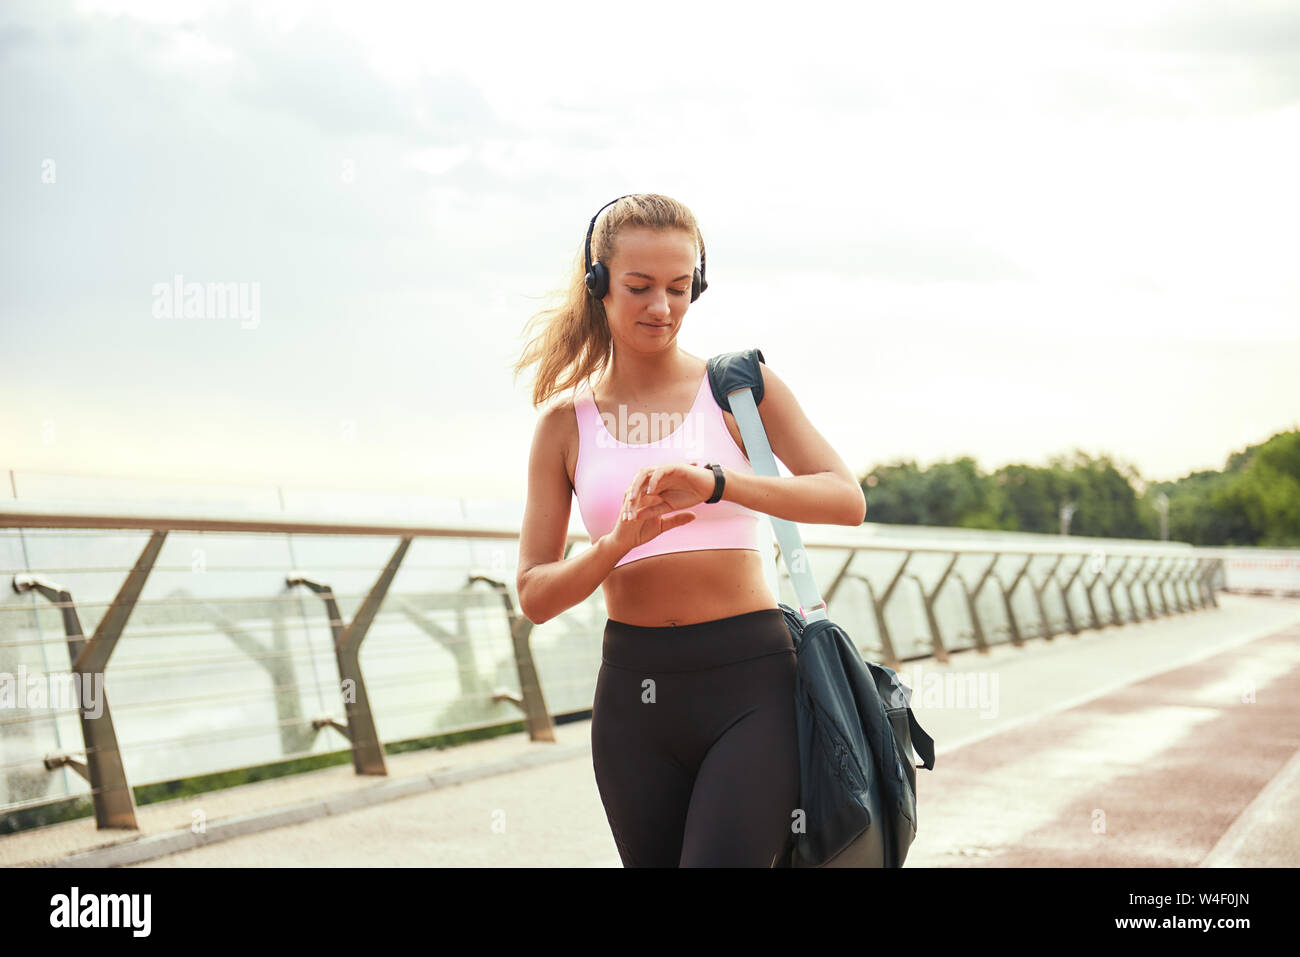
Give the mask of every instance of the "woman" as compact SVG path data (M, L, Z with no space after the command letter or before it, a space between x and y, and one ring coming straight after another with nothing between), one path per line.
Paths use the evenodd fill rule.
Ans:
M528 497L521 534L517 588L522 614L539 625L584 600L601 585L607 614L591 724L593 771L624 866L772 866L787 844L799 797L798 760L793 693L796 658L789 630L764 573L764 554L772 542L759 512L802 523L861 524L866 510L863 492L847 466L807 419L786 384L765 367L759 409L773 452L792 472L791 478L754 475L734 417L719 407L708 384L705 359L683 351L677 342L689 304L706 288L704 246L694 216L684 205L659 194L633 194L609 203L593 217L562 303L533 317L543 328L525 349L514 372L538 363L534 406L603 372L598 381L548 405L538 421L530 455ZM562 558L574 495L593 545L571 558Z

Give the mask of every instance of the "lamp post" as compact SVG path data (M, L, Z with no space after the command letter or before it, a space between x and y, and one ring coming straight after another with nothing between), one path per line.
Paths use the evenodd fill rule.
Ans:
M1060 524L1060 534L1064 536L1069 534L1069 528L1071 519L1076 510L1076 505L1072 502L1066 502L1061 505L1059 512Z

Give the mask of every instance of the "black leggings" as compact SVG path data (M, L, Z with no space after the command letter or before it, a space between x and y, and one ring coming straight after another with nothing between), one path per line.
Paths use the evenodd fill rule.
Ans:
M647 627L607 620L591 722L592 759L599 792L624 866L773 866L786 846L799 796L799 770L794 700L796 654L782 610L774 608L680 626Z

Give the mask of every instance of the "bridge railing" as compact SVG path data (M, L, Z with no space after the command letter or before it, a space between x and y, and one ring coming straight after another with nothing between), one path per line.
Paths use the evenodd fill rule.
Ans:
M0 566L9 586L0 601L0 816L88 793L100 828L136 828L133 786L317 754L346 741L357 774L386 775L384 744L522 720L532 740L554 741L553 716L591 709L605 617L600 592L540 627L521 616L514 591L519 529L468 525L417 525L291 517L227 518L186 514L77 512L7 502L0 513ZM1222 584L1222 556L1176 543L1083 543L1044 535L1041 543L895 540L813 527L805 535L806 552L833 618L848 628L866 656L897 666L903 660L1074 633L1211 607ZM787 576L777 582L781 600L796 605ZM585 545L586 535L570 533L565 553Z

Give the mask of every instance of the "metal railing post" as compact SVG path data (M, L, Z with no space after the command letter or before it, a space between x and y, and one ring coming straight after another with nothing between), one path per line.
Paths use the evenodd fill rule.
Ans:
M1124 570L1130 561L1130 556L1125 556L1112 578L1108 579L1103 578L1107 596L1111 609L1110 623L1116 626L1124 624L1114 594L1114 586L1122 580ZM1131 608L1132 601L1130 596L1129 603ZM1103 564L1103 576L1106 569Z
M329 726L341 731L351 743L354 768L357 774L387 775L384 752L378 734L359 661L360 647L412 541L412 537L403 537L390 559L349 624L344 623L332 588L296 573L286 577L287 586L304 585L320 596L326 606L335 649L347 722L345 728L331 720L318 720L312 723L318 728Z
M994 576L1000 587L1008 620L1008 624L1013 645L1021 648L1025 642L1019 628L1013 605L1012 596L1015 589L1026 574L1033 559L1033 555L1029 555L1009 586L1005 585L999 576ZM1033 584L1030 579L1031 589Z
M1149 572L1148 568L1149 558L1144 556L1139 559L1138 564L1133 573L1125 584L1130 602L1130 612L1129 623L1136 623L1149 618L1150 608L1149 597L1143 584ZM1143 604L1140 612L1135 597L1134 586L1140 590L1136 593L1143 595Z
M1102 580L1106 562L1104 558L1100 566L1090 580L1084 581L1085 594L1091 618L1091 628L1100 631L1103 627L1094 598L1094 590L1098 582Z
M1082 556L1074 571L1062 586L1058 583L1067 623L1067 627L1071 634L1077 636L1080 632L1069 603L1069 590L1082 569L1087 556ZM1053 574L1053 580L1057 580Z
M882 645L882 653L883 663L896 670L900 663L885 616L885 608L912 555L910 551L905 553L904 558L883 594L879 597L867 576L854 574L850 576L863 582L867 587Z
M1048 571L1046 576L1041 584L1035 584L1031 576L1030 581L1041 622L1040 637L1049 640L1057 633L1052 627L1043 600L1043 593L1048 583L1055 580L1055 571L1064 558L1064 554L1058 554L1056 561Z
M1169 597L1165 591L1165 583L1172 573L1177 563L1177 559L1169 559L1159 577L1155 578L1156 591L1160 598L1161 606L1161 616L1168 617L1174 613L1169 601Z
M520 700L509 699L524 711L526 730L531 741L556 742L554 723L547 707L541 685L531 653L530 637L534 624L531 620L517 613L506 583L480 574L469 576L469 584L483 582L491 586L499 595L503 603L509 628L520 687Z
M1206 606L1202 577L1208 559L1196 559L1189 573L1187 580L1188 589L1194 609L1203 610Z
M997 561L999 556L994 554L992 560L983 572L975 586L971 588L960 573L954 573L954 577L961 583L966 597L968 612L971 619L976 648L982 654L989 654L989 647L979 614L977 604L978 596L989 578Z
M1146 614L1144 617L1148 620L1154 620L1158 615L1153 601L1151 596L1150 585L1151 581L1159 570L1163 560L1161 559L1156 559L1150 570L1140 582L1146 603Z
M1222 559L1209 559L1207 567L1201 578L1201 583L1209 606L1217 608L1218 604L1213 582L1221 566Z
M48 757L43 764L50 771L66 764L89 782L97 829L138 829L133 793L129 785L104 686L106 666L155 563L167 535L166 531L154 531L150 537L90 639L85 639L73 598L67 590L31 575L16 576L13 585L15 592L34 591L60 606L70 659L70 669L78 699L78 714L81 726L86 760L84 764L67 755ZM97 684L99 688L98 715L88 714L87 689Z
M959 553L953 553L952 557L931 592L927 594L924 584L920 577L914 573L908 576L916 581L921 592L928 625L931 633L931 642L933 653L936 659L942 663L946 663L949 659L948 653L942 639L941 630L934 609L934 603L939 593L959 558Z
M1185 611L1195 610L1198 606L1191 592L1191 578L1199 564L1199 560L1190 558L1182 561L1178 578L1178 582L1181 588L1180 595L1180 603Z

